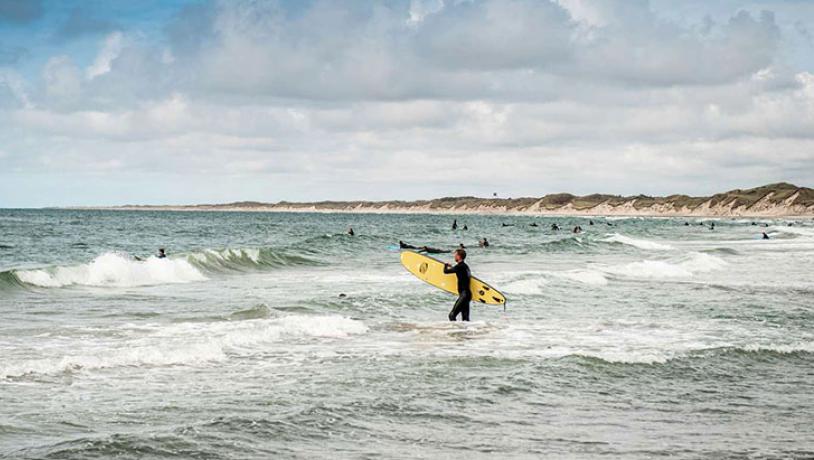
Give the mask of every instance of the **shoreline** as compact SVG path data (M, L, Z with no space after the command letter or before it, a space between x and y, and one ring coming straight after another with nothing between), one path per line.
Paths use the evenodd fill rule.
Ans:
M282 201L275 203L244 201L223 204L165 205L83 206L57 209L114 210L133 211L196 211L366 214L487 215L557 217L659 217L690 218L805 218L814 217L814 189L783 183L779 183L743 190L739 189L704 197L693 197L685 195L672 195L665 197L653 197L644 195L628 196L598 194L579 196L563 193L546 195L542 197L504 198L450 197L427 200L405 201L327 201L298 203Z
M780 218L793 219L805 219L814 218L814 211L802 214L796 213L678 213L652 212L608 212L604 213L590 212L565 212L561 210L543 211L532 211L485 209L414 209L410 208L384 209L375 207L346 209L332 209L312 207L244 207L206 206L191 205L191 206L91 206L52 208L50 209L106 211L147 212L234 212L344 214L399 215L440 215L444 216L461 215L521 217L564 217L597 218L611 217L618 218L718 218L727 219L750 218L776 219Z

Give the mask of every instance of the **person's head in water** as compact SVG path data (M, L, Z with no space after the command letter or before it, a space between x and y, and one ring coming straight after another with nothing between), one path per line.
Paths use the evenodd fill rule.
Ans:
M454 252L454 259L456 263L460 263L464 261L466 258L466 251L463 249L458 248Z
M163 248L159 248L158 253L158 258L165 258L166 256L165 249Z

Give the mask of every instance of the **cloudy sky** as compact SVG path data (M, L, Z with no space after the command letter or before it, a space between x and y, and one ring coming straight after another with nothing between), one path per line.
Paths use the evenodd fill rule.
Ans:
M584 0L204 1L0 0L0 207L223 202L241 200L408 199L458 195L534 196L552 192L639 194L701 194L780 181L814 186L814 0Z

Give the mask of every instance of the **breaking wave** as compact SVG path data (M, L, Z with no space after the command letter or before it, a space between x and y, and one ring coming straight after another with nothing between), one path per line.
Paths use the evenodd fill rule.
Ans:
M626 236L618 233L614 233L604 240L605 242L614 243L632 246L644 250L663 251L675 249L672 246L665 244L643 239L638 239Z
M254 248L252 249L229 249L215 250L211 249L163 259L152 257L140 260L127 254L116 252L105 253L84 264L33 269L22 269L0 272L0 288L27 286L52 288L70 286L129 287L192 282L207 280L213 274L238 271L255 271L293 265L316 265L315 261L304 257L266 248Z
M129 366L154 366L195 365L223 361L234 355L241 356L252 352L259 345L276 341L318 337L338 339L367 332L368 328L363 322L338 315L293 315L270 319L252 319L240 321L224 321L200 323L188 323L156 327L143 337L129 340L114 348L103 342L78 352L63 356L26 360L15 363L6 361L0 367L0 378L12 378L35 374L42 375Z
M727 265L727 262L716 256L704 253L692 253L688 259L680 262L673 262L658 260L646 260L638 262L634 262L618 266L605 267L602 271L615 275L636 278L667 279L670 278L684 278L691 277L698 273L705 273L721 269Z

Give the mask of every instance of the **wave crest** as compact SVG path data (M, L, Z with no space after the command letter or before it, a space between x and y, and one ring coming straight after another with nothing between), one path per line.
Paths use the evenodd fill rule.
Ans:
M314 265L318 263L305 257L266 248L228 249L211 249L160 259L152 256L141 261L127 254L116 252L105 253L86 263L82 264L31 269L16 269L0 273L0 288L27 286L54 288L70 286L117 287L132 287L202 281L217 273L254 271L296 265Z
M621 244L635 247L643 250L662 251L672 250L675 248L669 245L648 240L629 237L618 233L614 233L604 240L605 242Z
M206 276L184 259L160 259L152 257L139 262L128 255L117 253L104 253L87 264L28 270L14 270L13 275L23 283L41 287L61 287L73 285L96 286L129 287L173 283L181 283L206 280Z

